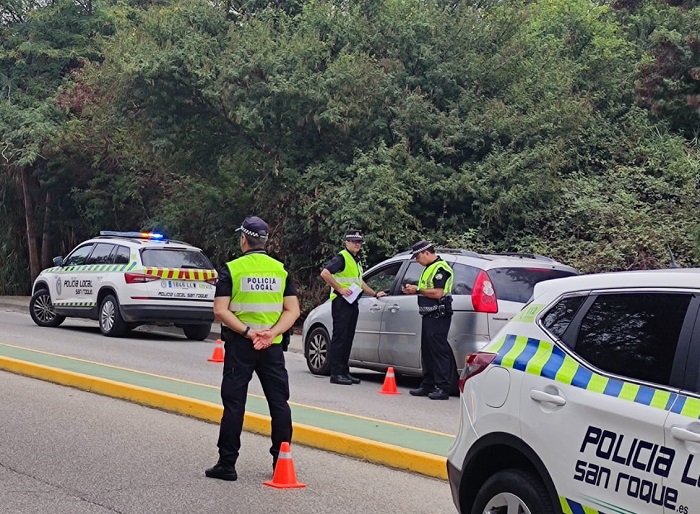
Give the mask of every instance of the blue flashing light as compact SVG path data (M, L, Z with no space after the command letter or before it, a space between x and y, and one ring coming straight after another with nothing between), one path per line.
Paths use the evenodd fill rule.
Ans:
M152 232L138 232L104 231L100 231L100 235L105 236L127 237L143 239L154 240L165 240L164 234Z

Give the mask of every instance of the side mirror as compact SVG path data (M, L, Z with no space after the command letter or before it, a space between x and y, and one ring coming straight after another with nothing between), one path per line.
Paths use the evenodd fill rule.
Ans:
M53 264L56 266L62 266L63 264L63 258L62 256L58 256L53 258Z

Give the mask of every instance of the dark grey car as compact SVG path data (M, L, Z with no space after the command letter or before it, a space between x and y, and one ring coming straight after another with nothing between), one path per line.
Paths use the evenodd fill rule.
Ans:
M453 380L455 388L466 355L477 351L495 335L528 301L537 282L578 274L575 269L546 257L522 254L480 254L464 250L438 249L437 254L448 262L455 272L453 291L453 319L448 339L455 354ZM422 369L420 349L421 323L415 296L402 294L401 285L407 283L416 284L424 268L411 257L410 252L403 252L371 268L362 277L374 291L387 291L387 296L380 298L362 296L359 300L359 316L350 359L350 366L383 371L392 366L397 372L412 375L422 375ZM304 323L302 336L307 364L312 374L327 375L329 371L327 352L332 330L332 320L330 300L311 311Z

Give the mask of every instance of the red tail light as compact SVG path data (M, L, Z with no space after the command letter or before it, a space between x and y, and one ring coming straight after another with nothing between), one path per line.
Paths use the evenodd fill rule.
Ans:
M468 379L482 372L489 365L493 362L497 355L496 353L478 352L466 356L465 365L460 376L458 385L460 392L463 392L465 383Z
M161 278L159 277L150 275L146 275L141 273L128 273L123 274L125 275L125 280L127 284L142 283L158 280Z
M474 309L476 312L489 313L498 313L498 304L495 290L488 274L483 270L478 274L473 287L471 296Z
M212 278L207 279L204 281L212 285L216 285L218 278L217 277L214 277Z

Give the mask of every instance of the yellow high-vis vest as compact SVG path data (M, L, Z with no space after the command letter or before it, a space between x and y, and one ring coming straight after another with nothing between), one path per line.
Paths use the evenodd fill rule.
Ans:
M443 296L447 296L452 292L454 273L451 267L443 260L437 260L425 268L422 273L419 280L418 287L420 289L434 289L433 280L439 270L443 269L450 273L450 277L445 283Z
M345 263L344 269L336 274L332 274L334 278L342 288L347 288L354 284L356 284L361 287L362 283L362 268L349 251L345 249L339 252L339 255L343 256ZM337 294L333 288L331 288L330 299L333 300L337 297Z
M264 253L250 253L227 263L233 285L231 300L229 308L234 315L253 330L268 329L275 325L283 312L284 291L288 273L282 263ZM282 339L282 334L273 339L273 344L279 344Z

